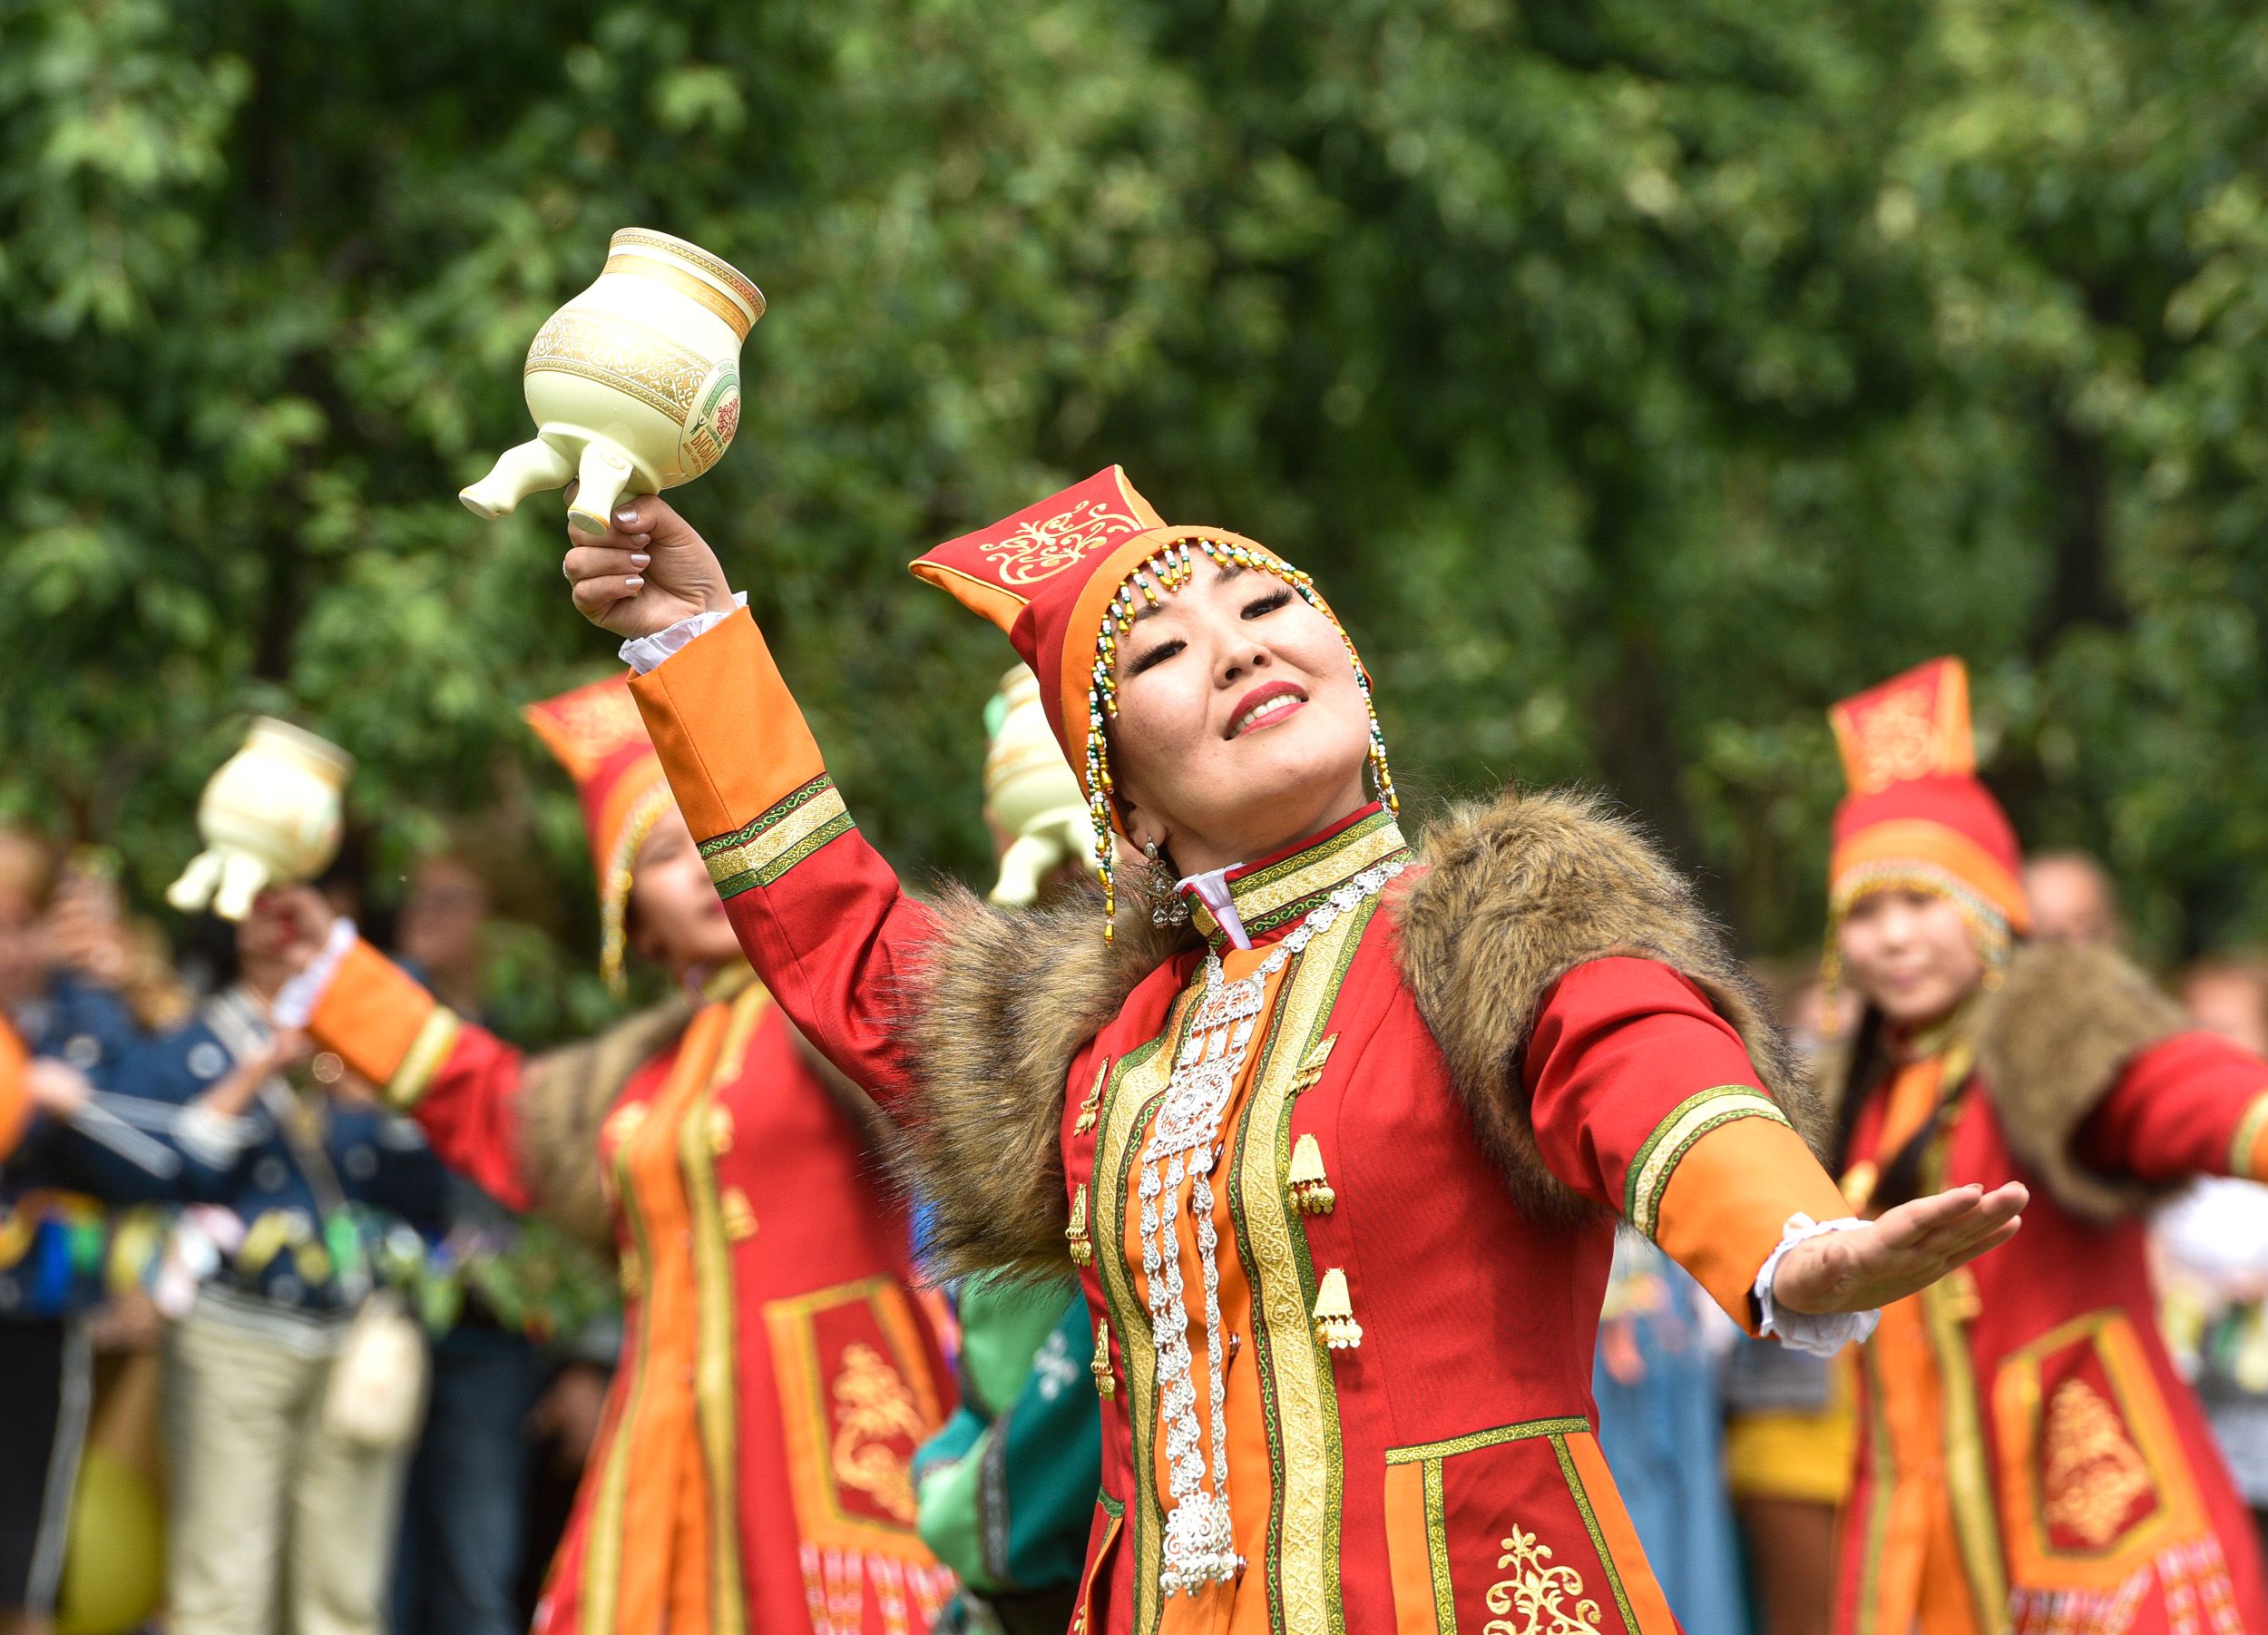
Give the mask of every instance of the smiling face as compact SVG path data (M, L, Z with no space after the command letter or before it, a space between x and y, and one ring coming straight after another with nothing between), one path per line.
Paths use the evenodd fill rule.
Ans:
M1192 582L1143 611L1119 646L1117 710L1111 731L1113 772L1129 837L1139 846L1154 841L1185 876L1259 857L1353 813L1367 801L1363 781L1371 721L1343 638L1334 623L1274 574L1199 560Z
M721 965L738 955L738 939L680 811L672 804L658 818L633 862L630 902L631 935L637 952L680 977L694 970Z
M1967 921L1950 897L1910 889L1884 889L1868 893L1853 905L1838 928L1838 950L1853 986L1892 1023L1922 1025L1945 1016L1981 982L1984 969Z

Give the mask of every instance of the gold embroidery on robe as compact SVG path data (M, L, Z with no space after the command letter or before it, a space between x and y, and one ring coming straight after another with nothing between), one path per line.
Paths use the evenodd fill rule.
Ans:
M2045 1513L2049 1523L2067 1529L2098 1548L2116 1536L2136 1501L2152 1493L2152 1483L2146 1464L2110 1405L2085 1380L2073 1376L2058 1386L2051 1398L2046 1432Z
M1511 1575L1491 1585L1484 1596L1489 1611L1501 1615L1485 1624L1482 1635L1586 1635L1601 1628L1600 1603L1585 1596L1585 1585L1573 1566L1552 1562L1553 1550L1515 1523L1511 1536L1503 1541L1499 1570L1510 1569Z
M918 1445L927 1434L912 1393L897 1371L869 1346L854 1343L843 1350L841 1369L832 1385L837 1424L830 1455L837 1484L868 1494L889 1513L910 1524L916 1519L917 1510L909 1460L888 1445L889 1439L902 1437Z

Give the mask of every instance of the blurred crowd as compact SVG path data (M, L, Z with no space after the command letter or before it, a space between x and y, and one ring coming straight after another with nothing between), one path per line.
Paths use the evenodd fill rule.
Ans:
M34 1055L65 1067L0 1180L0 1630L107 1635L153 1626L189 1635L236 1628L227 1609L270 1605L274 1628L313 1635L389 1627L401 1635L495 1635L525 1628L597 1421L621 1336L615 1269L603 1249L508 1211L440 1165L421 1135L335 1057L272 1019L288 974L259 927L191 921L173 943L123 906L114 858L0 830L0 1004ZM1603 1445L1671 1603L1691 1630L1824 1635L1837 1516L1852 1464L1853 1353L1825 1364L1739 1335L1680 1269L1626 1230L1605 1309L1595 1372ZM2247 1503L2268 1522L2268 1191L2242 1181L2204 1180L2160 1209L2156 1229L2166 1337L2195 1378ZM1023 1421L1019 1483L1065 1490L1065 1511L1083 1523L1095 1455L1080 1311L1032 1307L991 1316L973 1293L963 1309L963 1395L1007 1402L1036 1384L1058 1416ZM410 871L396 906L364 904L359 882L337 869L323 889L435 993L464 1017L485 1015L491 893L473 863L440 853ZM2121 913L2107 872L2083 855L2036 857L2026 879L2040 938L2116 944ZM2236 951L2196 962L2171 980L2194 1022L2268 1051L2268 961ZM1807 968L1771 972L1790 1032L1814 1062L1833 1061L1855 1007ZM947 1427L924 1508L957 1504L969 1542L966 1581L982 1558L973 1486L986 1460L961 1458L988 1427L965 1413ZM1075 1577L1083 1532L1019 1534L1021 1582ZM421 1356L374 1381L346 1359L390 1356L369 1331L388 1326Z
M252 929L194 921L173 954L156 927L124 912L114 860L92 848L64 856L28 834L0 830L0 1004L33 1055L67 1065L69 1090L44 1096L0 1189L0 1630L103 1635L158 1622L176 1631L241 1630L245 1606L272 1607L274 1627L314 1633L385 1628L492 1635L527 1628L540 1577L591 1439L620 1336L614 1273L600 1254L543 1223L513 1217L437 1161L413 1124L390 1113L339 1059L273 1025L269 1006L288 974ZM414 869L392 921L394 951L469 1016L483 1013L487 890L464 860L440 854ZM352 1333L387 1328L414 1348L362 1346L357 1355L393 1360L383 1380L354 1379L341 1365ZM342 874L325 884L343 910L357 907L357 886Z

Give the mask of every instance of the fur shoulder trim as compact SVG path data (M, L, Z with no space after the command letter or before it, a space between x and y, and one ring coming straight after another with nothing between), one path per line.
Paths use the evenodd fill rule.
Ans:
M1099 893L1083 892L1059 905L1018 911L997 910L956 886L936 906L935 938L906 1016L922 1090L918 1113L894 1139L893 1162L901 1179L932 1211L925 1268L943 1278L987 1268L1037 1279L1065 1274L1068 1208L1060 1142L1067 1082L1074 1057L1118 1013L1138 985L1178 953L1201 945L1194 930L1156 930L1135 905L1121 912L1110 945L1098 935Z
M674 997L621 1020L593 1037L533 1057L525 1066L515 1105L519 1160L531 1183L535 1210L574 1237L611 1258L616 1248L611 1209L601 1186L598 1148L601 1127L614 1101L640 1067L668 1047L686 1028L692 1010L686 999Z
M1507 793L1492 803L1454 810L1426 837L1423 874L1393 896L1402 966L1483 1141L1528 1209L1567 1216L1585 1207L1544 1165L1535 1147L1520 1062L1545 991L1570 968L1595 958L1627 954L1662 961L1689 977L1740 1034L1767 1088L1815 1147L1823 1121L1764 1004L1684 879L1629 823L1590 795ZM1138 910L1122 915L1111 946L1096 935L1091 896L1050 909L1006 914L956 890L939 906L936 938L905 1013L922 1088L918 1115L894 1140L897 1173L934 1211L929 1268L943 1278L984 1268L1041 1278L1064 1275L1067 1209L1060 1141L1070 1065L1081 1048L1118 1014L1136 988L1176 955L1202 946L1192 930L1155 931Z
M1426 870L1398 900L1402 962L1421 1013L1439 1043L1482 1141L1530 1209L1566 1215L1585 1206L1545 1165L1537 1149L1521 1072L1524 1052L1544 995L1554 983L1579 964L1605 956L1635 955L1666 963L1693 982L1740 1035L1767 1089L1816 1150L1824 1121L1763 999L1686 879L1629 820L1610 811L1603 798L1578 791L1508 792L1490 803L1456 808L1428 831L1422 849Z
M2073 1158L2070 1146L2081 1125L2137 1052L2183 1028L2181 1011L2139 969L2111 949L2041 943L2019 948L2001 988L1986 995L1977 1023L1976 1061L2012 1152L2044 1180L2058 1202L2085 1219L2102 1222L2131 1211L2153 1195L2134 1184L2093 1173Z

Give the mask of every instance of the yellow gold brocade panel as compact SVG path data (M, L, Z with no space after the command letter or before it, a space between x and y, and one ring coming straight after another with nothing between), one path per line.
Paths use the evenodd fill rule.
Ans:
M1344 1627L1338 1567L1343 1468L1336 1396L1329 1351L1318 1342L1309 1317L1318 1289L1303 1225L1286 1190L1292 1148L1291 1112L1307 1058L1322 1036L1348 966L1376 906L1373 898L1312 939L1285 975L1280 1004L1267 1029L1258 1074L1237 1138L1230 1198L1242 1254L1252 1284L1255 1334L1271 1438L1274 1507L1268 1581L1275 1628L1284 1631L1343 1631Z

